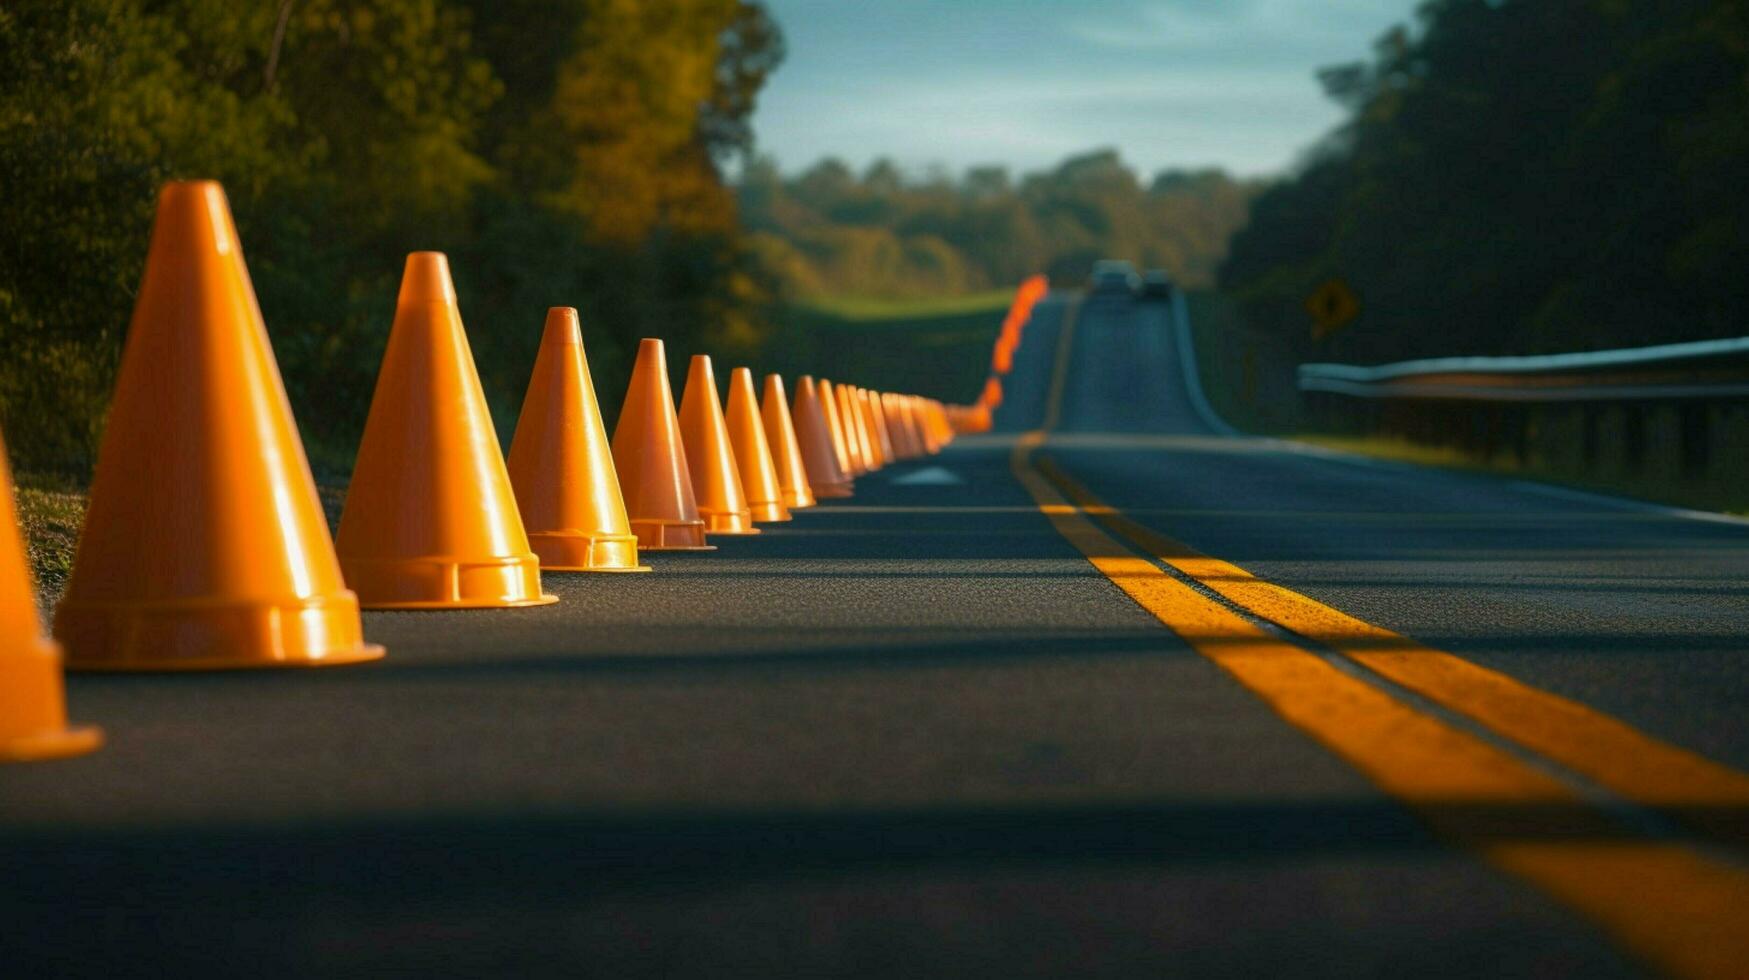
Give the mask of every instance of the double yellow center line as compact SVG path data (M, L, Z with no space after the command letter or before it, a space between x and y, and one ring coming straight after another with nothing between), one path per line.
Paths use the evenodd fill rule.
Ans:
M1442 836L1587 915L1643 960L1673 975L1701 977L1749 976L1749 870L1742 861L1743 815L1749 812L1749 776L1653 738L1603 713L1360 620L1174 541L1102 502L1038 450L1047 437L1042 429L1019 438L1010 459L1012 471L1056 529L1118 588L1298 729L1347 761ZM1046 414L1046 430L1057 423L1074 319L1071 312L1060 343ZM1661 831L1665 817L1706 840Z

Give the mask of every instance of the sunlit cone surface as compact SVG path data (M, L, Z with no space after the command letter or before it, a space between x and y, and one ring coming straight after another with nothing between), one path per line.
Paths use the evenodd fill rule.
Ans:
M743 491L754 521L758 523L788 521L792 519L785 501L777 470L763 424L750 370L744 367L734 369L731 374L725 419Z
M706 543L706 523L700 516L667 373L664 345L660 339L642 339L612 441L613 455L630 524L643 550L710 550L715 547Z
M261 317L223 190L213 181L168 183L159 195L157 218L104 432L75 564L53 624L70 669L183 670L340 664L379 658L383 649L364 643L357 596L346 588Z
M723 415L711 360L708 355L693 355L679 411L679 419L688 467L700 516L705 520L708 534L745 535L761 533L754 524Z
M794 425L787 395L781 375L773 373L766 376L759 412L784 503L791 511L814 506L816 502Z
M863 423L863 413L857 409L857 401L853 393L853 386L842 384L834 387L834 393L844 429L853 472L860 476L875 471L876 464L872 454L867 431Z
M863 473L856 458L852 436L847 420L843 418L836 386L828 379L820 378L816 386L816 391L828 429L839 469L851 480Z
M644 572L650 568L639 564L637 537L631 529L583 345L577 310L567 307L548 310L541 344L508 456L507 469L530 545L545 571Z
M396 609L488 608L539 605L558 600L541 592L539 564L526 536L459 313L447 260L440 252L415 252L408 256L395 315L335 542L347 580L367 608Z
M894 444L881 402L881 394L872 390L863 391L871 426L871 433L878 438L879 450L883 463L892 463L897 458Z

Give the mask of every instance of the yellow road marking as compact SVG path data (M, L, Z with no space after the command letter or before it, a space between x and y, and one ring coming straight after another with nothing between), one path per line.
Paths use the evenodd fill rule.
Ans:
M1576 791L1496 746L1418 710L1266 630L1119 544L1032 466L1031 455L1044 436L1036 431L1020 438L1011 457L1011 469L1056 529L1117 587L1294 726L1353 765L1384 790L1413 809L1434 831L1471 848L1496 867L1516 874L1596 920L1641 958L1675 975L1701 977L1736 975L1749 960L1749 875L1674 844L1636 836L1584 800Z
M1105 504L1046 457L1035 464L1073 501L1116 532L1186 575L1261 618L1335 650L1404 687L1464 716L1636 803L1662 810L1735 844L1749 843L1744 814L1749 811L1749 776L1684 749L1665 743L1591 707L1528 685L1506 675L1361 620L1291 590L1257 578L1239 566L1203 554L1136 521Z

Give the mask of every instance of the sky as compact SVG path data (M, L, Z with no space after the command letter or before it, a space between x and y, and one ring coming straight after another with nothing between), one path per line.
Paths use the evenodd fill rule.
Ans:
M1098 147L1114 147L1141 173L1216 165L1245 176L1279 172L1341 119L1338 108L1324 98L1313 74L1317 68L1365 58L1373 40L1395 24L1408 22L1420 0L765 0L788 38L788 56L762 92L754 119L758 148L793 173L830 154L859 168L884 155L913 170L941 164L955 170L995 162L1022 172L1051 167L1067 156Z

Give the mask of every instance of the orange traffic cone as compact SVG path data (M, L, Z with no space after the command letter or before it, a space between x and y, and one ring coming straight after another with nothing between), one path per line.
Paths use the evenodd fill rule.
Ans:
M708 355L694 355L691 359L679 415L683 442L696 500L709 534L744 535L761 533L754 526L723 416L711 360Z
M548 311L541 344L508 457L507 469L529 542L543 569L562 571L645 572L650 568L639 564L636 534L632 534L582 342L576 309L555 307Z
M894 444L895 456L901 460L911 460L917 456L911 432L905 422L902 413L903 396L892 393L886 393L881 396L881 409Z
M871 434L878 443L878 451L884 464L890 464L896 459L894 442L888 428L879 393L872 390L865 390L863 394L870 422Z
M377 659L383 648L363 643L358 598L346 588L258 308L223 190L215 181L170 182L160 192L152 240L101 445L75 565L53 625L70 669L173 670L338 664Z
M855 439L851 421L844 417L837 387L827 379L821 377L817 386L817 392L832 440L840 469L851 480L865 472L857 456Z
M809 487L817 499L839 499L852 497L854 489L853 480L846 468L827 411L832 399L821 395L812 377L805 375L799 379L792 412L796 437L807 473Z
M860 424L860 414L855 411L849 385L833 385L833 392L841 425L843 428L851 472L860 477L873 471L872 460L868 453L866 433Z
M34 591L14 509L11 483L4 446L0 443L0 763L59 758L91 752L102 744L102 733L93 727L71 728L67 723L59 648L43 635L34 602Z
M365 608L406 609L517 607L556 602L558 597L541 593L539 562L528 543L462 323L446 257L436 251L408 255L394 318L335 541L347 582L358 591Z
M979 404L983 404L993 409L1001 406L1003 399L1003 388L998 378L992 376L988 379L979 399Z
M612 440L613 456L631 526L642 549L663 551L678 550L696 551L715 550L705 539L706 526L697 505L667 373L663 341L647 337L641 341L630 382Z
M858 437L859 448L866 467L871 471L877 471L885 465L881 456L878 439L872 431L867 411L866 403L861 396L861 389L854 386L844 386L845 396L849 403L848 410L855 420Z
M816 500L806 468L804 457L792 419L781 376L774 373L767 375L761 407L761 417L785 505L792 510L815 506Z
M726 417L726 422L743 491L755 522L781 522L791 520L761 417L750 370L743 367L732 370Z

